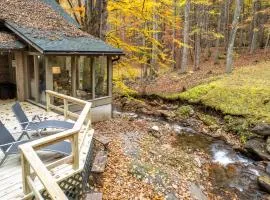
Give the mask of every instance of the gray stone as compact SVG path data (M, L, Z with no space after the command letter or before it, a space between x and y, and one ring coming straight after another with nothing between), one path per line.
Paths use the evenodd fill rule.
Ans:
M245 146L246 149L253 154L263 160L270 160L270 155L267 151L265 147L266 145L265 141L263 139L259 138L253 138L255 139L248 140Z
M157 110L158 113L160 113L160 116L165 118L168 119L172 119L177 115L175 113L168 110Z
M182 130L182 132L192 134L196 134L196 131L194 129L187 127L183 127Z
M103 173L105 170L106 165L108 156L106 151L99 151L96 156L94 160L92 169L90 170L94 173Z
M207 200L207 199L206 195L202 192L202 190L199 185L195 184L196 183L191 183L190 190L191 195L192 199L197 200Z
M270 136L270 125L268 124L260 124L258 125L251 130L252 132L257 134L259 135L266 136Z
M156 138L160 138L161 137L160 128L158 126L155 126L151 127L149 131L153 137L154 136Z
M174 125L173 128L174 131L178 134L186 133L191 134L196 134L196 131L194 129L187 127L183 127L178 125Z
M270 137L268 137L266 141L266 149L268 152L269 154L270 152Z
M266 167L265 170L270 176L270 163L268 162Z
M85 200L102 200L102 193L89 193L88 195L87 193Z
M152 128L151 126L151 131L155 131L159 132L159 130L160 130L158 126L153 126Z
M171 193L170 193L165 196L165 200L178 200L178 199L175 194Z
M262 176L258 177L258 182L259 184L262 188L263 189L267 192L270 193L270 177L268 176Z

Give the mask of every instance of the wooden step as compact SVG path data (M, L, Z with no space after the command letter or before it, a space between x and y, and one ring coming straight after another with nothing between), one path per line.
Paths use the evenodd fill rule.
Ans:
M98 151L93 163L93 165L91 171L94 173L103 173L105 170L106 165L108 156L106 151L102 150L103 151Z
M86 200L102 200L102 193L88 193L85 199Z

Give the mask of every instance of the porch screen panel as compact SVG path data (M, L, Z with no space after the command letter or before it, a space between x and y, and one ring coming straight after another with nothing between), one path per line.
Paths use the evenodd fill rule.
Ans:
M49 67L51 67L51 69L53 77L53 90L59 93L67 95L72 96L71 74L71 57L69 56L49 56L48 61Z
M78 73L78 83L76 93L77 97L84 100L91 100L93 96L92 93L92 69L94 58L89 56L80 56L79 60L78 61L79 68Z
M94 62L95 78L95 98L98 98L108 96L108 74L107 61L107 57L103 56L99 56L101 57L96 57Z

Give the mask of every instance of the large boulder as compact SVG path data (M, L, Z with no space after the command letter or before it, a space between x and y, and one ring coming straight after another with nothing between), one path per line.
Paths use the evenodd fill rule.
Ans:
M252 132L262 136L270 136L270 124L260 124L256 126L251 130Z
M270 155L266 149L266 144L264 140L260 138L253 138L255 139L248 140L245 146L246 149L251 153L255 155L258 159L265 160L270 160Z
M262 176L258 177L258 182L259 184L262 188L263 189L267 192L270 193L270 177L268 176Z

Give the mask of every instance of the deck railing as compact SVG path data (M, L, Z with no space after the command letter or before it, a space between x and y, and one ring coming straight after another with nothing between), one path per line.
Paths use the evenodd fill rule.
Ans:
M47 106L47 110L55 110L64 114L65 118L75 118L77 119L73 128L56 134L52 135L24 144L20 146L21 152L22 179L23 185L23 191L25 195L25 199L35 196L36 199L43 199L38 188L34 183L33 178L38 176L38 178L53 200L63 200L68 199L57 183L55 178L51 174L49 170L63 164L70 164L75 172L81 169L79 156L80 154L80 149L83 142L83 139L79 145L79 134L81 134L82 128L85 124L85 133L89 128L91 124L90 113L92 103L78 99L51 91L46 91ZM54 144L65 140L70 140L72 147L72 154L47 165L44 164L38 156L36 151L46 146ZM71 112L69 109L69 103L78 105L84 107L80 114ZM64 108L52 104L54 98L62 99L64 104Z

